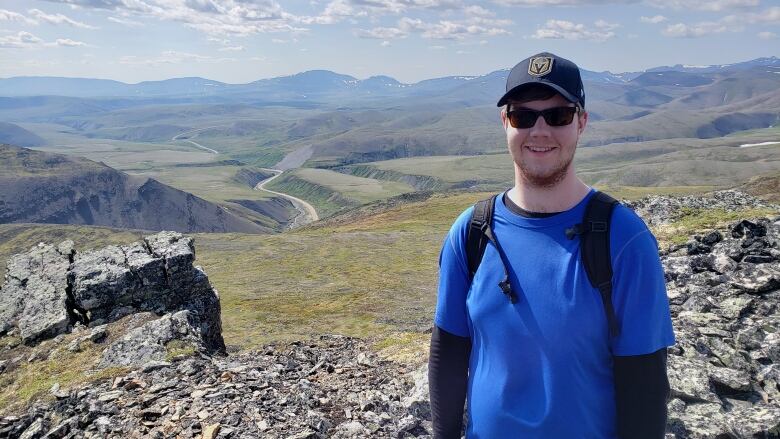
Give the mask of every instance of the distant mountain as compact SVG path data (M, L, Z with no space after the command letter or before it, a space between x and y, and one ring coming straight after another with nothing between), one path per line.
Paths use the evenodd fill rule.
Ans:
M676 71L694 73L708 73L721 72L731 70L738 70L751 69L757 66L775 66L780 67L780 58L774 56L770 57L764 57L744 62L729 64L698 66L677 64L673 66L665 66L648 69L645 72L664 71Z
M46 143L44 139L33 133L15 124L3 122L0 122L0 144L12 144L24 147L30 147L41 146Z
M99 163L80 158L31 150L7 145L0 145L0 223L35 223L80 224L150 230L173 230L183 232L228 232L261 233L270 232L266 228L234 215L220 206L151 179L134 177Z
M14 97L28 96L111 97L151 99L185 99L189 101L234 102L239 99L245 102L253 100L259 103L323 102L361 100L376 98L402 98L438 96L475 82L489 83L495 80L504 81L510 70L505 69L478 76L450 76L425 80L412 84L405 84L387 76L374 76L363 80L326 70L313 70L286 76L258 80L247 84L228 84L198 77L182 78L128 84L116 81L97 79L46 77L14 77L0 80L0 96ZM613 73L608 71L598 72L582 69L583 80L588 84L621 85L632 83L642 86L669 85L688 87L704 85L713 81L713 75L723 74L759 68L780 67L780 57L766 57L740 63L711 66L692 66L678 65L652 68L642 72ZM467 96L465 100L474 100Z
M697 74L670 70L668 71L659 71L647 72L642 74L630 81L631 84L642 86L666 86L695 87L711 83L713 80L709 77Z
M202 96L218 94L229 85L220 82L201 78L177 78L159 81L147 81L136 84L128 84L117 81L100 79L47 77L15 77L6 79L0 79L0 96L54 96L77 97L144 97L167 96Z

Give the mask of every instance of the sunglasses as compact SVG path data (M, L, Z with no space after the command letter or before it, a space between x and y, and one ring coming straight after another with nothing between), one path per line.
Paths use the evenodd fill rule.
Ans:
M575 114L579 112L579 107L575 106L558 107L551 108L540 111L529 109L514 109L507 112L507 116L512 127L523 129L527 129L534 126L540 115L543 117L547 125L554 127L566 126L572 123Z

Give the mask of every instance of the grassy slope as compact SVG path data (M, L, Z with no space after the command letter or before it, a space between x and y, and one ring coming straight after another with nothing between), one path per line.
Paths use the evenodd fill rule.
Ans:
M413 191L413 187L405 183L393 181L385 181L348 175L329 170L309 168L301 168L284 174L267 185L268 189L289 194L304 199L314 205L320 217L326 217L343 210L347 208Z
M436 295L438 251L451 223L460 212L488 193L462 193L434 196L426 201L403 204L379 213L339 223L335 219L323 227L310 227L281 235L196 234L197 265L202 265L221 297L223 330L226 343L246 350L271 341L300 339L324 333L334 333L373 338L377 349L389 357L418 362L424 360L429 336L424 332L431 324ZM120 372L109 371L101 375L88 375L91 364L87 355L62 353L55 362L33 363L3 376L0 388L0 405L17 404L46 395L52 384L58 382L65 387ZM57 242L66 238L73 239L80 250L136 240L141 233L91 227L0 224L0 260L6 260L10 254L27 249L40 241ZM683 241L691 233L724 224L739 217L771 214L765 211L729 212L714 211L690 212L678 221L656 232L662 245ZM628 188L624 193L634 197L641 195L638 189ZM7 337L0 340L0 346L9 342ZM98 350L90 351L93 359Z
M605 186L628 186L663 187L687 186L730 187L745 181L758 174L772 174L780 171L780 145L776 144L746 148L737 147L743 143L754 143L778 138L776 129L765 129L722 138L705 140L693 139L674 139L637 143L616 144L600 147L579 147L575 160L579 175L590 184ZM511 158L507 153L475 156L450 156L418 157L374 162L365 164L379 169L414 175L425 175L434 177L454 186L462 185L483 187L492 190L511 185L513 174Z

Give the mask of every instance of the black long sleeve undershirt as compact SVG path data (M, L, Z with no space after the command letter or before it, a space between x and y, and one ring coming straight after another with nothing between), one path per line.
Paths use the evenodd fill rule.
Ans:
M429 387L434 439L460 439L463 423L464 404L466 399L468 375L468 365L471 347L470 338L457 336L434 326L431 340L429 360Z
M666 369L666 349L664 348L650 354L633 356L613 356L618 438L623 439L660 439L664 437L667 415L666 405L669 394L669 387ZM435 325L431 339L429 369L429 385L434 439L457 439L461 437L463 413L466 396L468 365L471 347L470 338L453 335Z

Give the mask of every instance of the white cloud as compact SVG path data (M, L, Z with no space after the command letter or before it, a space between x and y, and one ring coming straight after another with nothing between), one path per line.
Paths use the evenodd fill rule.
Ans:
M236 61L236 58L218 58L185 52L173 51L164 51L159 56L152 58L143 58L136 56L124 56L119 58L119 63L126 65L135 65L158 66L168 64L197 63L207 63L211 64L218 63Z
M644 16L640 17L640 21L644 23L646 23L657 24L668 20L666 16L660 15L656 15L651 17Z
M476 5L465 7L464 11L464 15L469 16L483 17L484 18L490 17L494 17L495 13L483 7Z
M766 40L774 39L778 37L777 33L766 31L765 32L761 32L757 34L759 38Z
M614 30L618 25L608 23L601 20L597 21L594 25L597 30L588 30L584 24L578 24L564 20L548 20L543 27L539 28L531 37L535 39L554 39L577 40L586 40L602 42L615 36Z
M716 21L702 22L691 24L679 23L667 25L662 34L669 37L684 38L695 38L718 33L729 32L739 32L744 30L746 26L759 25L780 25L780 7L771 7L763 11L727 15Z
M444 20L434 23L425 22L417 18L404 17L399 20L396 27L379 27L368 30L360 30L355 34L362 38L372 38L386 40L404 38L413 33L419 33L423 38L434 39L443 39L462 40L470 36L484 36L507 35L511 33L505 28L513 24L510 20L486 18L476 16L461 20Z
M701 22L695 24L687 25L689 24L679 23L667 25L662 34L666 36L680 38L694 38L727 31L729 28L722 23L714 22Z
M96 27L74 20L62 14L48 14L38 9L31 9L27 12L37 20L46 23L57 25L65 24L71 26L86 29L97 29Z
M390 41L385 40L380 43L380 46L385 47L389 47L391 45Z
M594 23L595 27L603 31L611 31L621 27L621 25L614 23L610 23L604 20L600 19L595 22Z
M83 42L71 40L72 39L57 39L53 45L57 46L72 47L87 46L87 44Z
M594 5L628 3L636 3L640 0L492 0L496 3L505 6L522 6L529 7L552 6L575 6Z
M220 51L243 51L245 50L244 46L239 45L237 46L228 46L217 49Z
M372 29L368 30L360 29L356 31L356 35L361 38L376 39L381 39L383 40L404 38L408 36L409 32L405 30L399 28L387 27L379 27Z
M142 27L145 25L144 24L138 21L133 20L124 18L119 18L111 16L110 15L107 19L112 22L113 22L130 27Z
M0 21L7 21L22 22L35 25L39 23L34 20L30 19L19 13L7 10L0 9Z
M21 31L14 35L9 35L4 37L0 37L0 48L27 48L39 46L43 44L43 40L28 32Z
M307 18L294 15L287 12L274 0L222 0L218 2L209 0L47 0L52 2L61 3L92 9L101 9L114 11L124 17L132 17L141 20L149 18L178 22L211 35L249 35L268 32L297 32L306 31L299 25L305 23Z
M761 0L645 0L649 5L660 8L683 9L689 10L691 9L707 11L722 11L728 9L738 9L758 6Z

